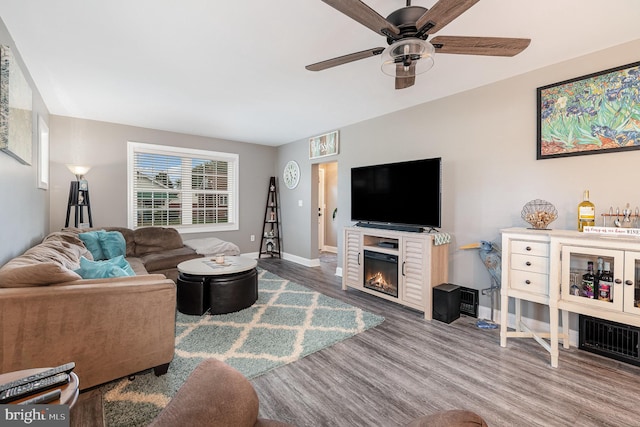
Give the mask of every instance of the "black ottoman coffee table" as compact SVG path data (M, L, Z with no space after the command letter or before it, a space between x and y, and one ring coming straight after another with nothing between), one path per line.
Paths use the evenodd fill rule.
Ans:
M207 257L194 259L183 262L177 266L179 273L177 284L177 308L181 313L193 315L203 315L208 309L211 314L222 314L234 312L247 308L254 304L258 296L257 261L251 258L239 256L225 256L224 263L219 264Z

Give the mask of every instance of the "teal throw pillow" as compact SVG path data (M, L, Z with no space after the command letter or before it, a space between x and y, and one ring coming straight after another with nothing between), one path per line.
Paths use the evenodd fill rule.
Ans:
M126 242L124 237L121 232L116 231L112 231L108 232L102 231L104 232L98 233L99 243L106 259L110 259L114 258L118 256L122 256L126 255Z
M93 231L81 233L78 236L83 242L86 247L91 253L95 261L96 260L102 260L107 259L103 251L102 247L100 243L100 234L105 233L103 229L98 231Z
M94 231L86 232L78 235L92 255L95 260L107 260L122 255L126 255L126 242L124 236L119 231L112 231L108 232L104 230L98 230Z
M119 255L119 256L113 258L109 260L109 262L118 267L122 269L126 272L128 276L134 276L136 275L134 271L127 260L125 259L123 255Z
M74 271L84 279L91 279L106 278L130 276L135 274L126 260L121 255L112 260L94 261L89 260L84 257L81 257L80 262L80 268ZM125 268L121 267L122 264ZM129 271L125 270L128 268Z

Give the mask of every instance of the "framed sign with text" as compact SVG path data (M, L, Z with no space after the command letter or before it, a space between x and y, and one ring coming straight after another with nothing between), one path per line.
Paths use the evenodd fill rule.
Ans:
M313 159L321 157L329 156L338 154L339 144L339 133L337 130L332 132L318 136L309 139L309 158Z

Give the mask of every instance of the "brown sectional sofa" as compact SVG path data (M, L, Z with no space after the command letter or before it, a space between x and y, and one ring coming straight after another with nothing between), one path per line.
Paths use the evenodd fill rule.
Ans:
M174 355L176 292L177 263L201 256L182 244L182 240L176 229L157 227L131 229L106 226L106 231L120 231L126 240L126 259L137 275L100 279L83 279L73 271L79 267L80 257L93 258L77 235L85 229L68 229L50 234L43 241L7 263L0 270L0 373L38 367L56 366L72 361L76 363L75 373L79 376L81 390L151 368L159 375L165 373Z
M162 274L176 282L178 276L177 265L181 262L203 256L198 254L192 248L185 246L179 233L174 228L154 227L144 227L133 230L128 228L118 227L104 227L100 230L111 231L119 231L124 236L126 243L126 258L136 273ZM88 231L86 229L68 228L62 231L77 233Z

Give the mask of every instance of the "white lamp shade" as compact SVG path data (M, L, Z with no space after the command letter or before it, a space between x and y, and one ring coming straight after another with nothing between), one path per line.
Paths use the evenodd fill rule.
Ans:
M66 165L71 172L72 173L79 179L80 179L92 168L89 166L73 165L67 164L69 165Z

